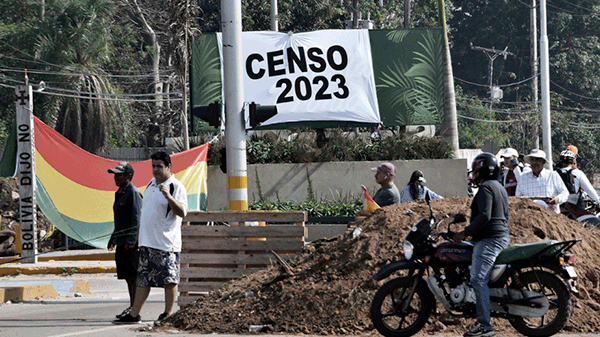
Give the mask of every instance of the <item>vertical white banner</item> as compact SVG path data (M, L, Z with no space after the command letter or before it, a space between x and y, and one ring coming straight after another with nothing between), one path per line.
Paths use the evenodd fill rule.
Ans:
M34 131L33 108L32 85L26 86L17 86L15 90L16 97L17 147L17 169L19 184L20 208L21 263L37 263L37 207L36 199L35 150Z

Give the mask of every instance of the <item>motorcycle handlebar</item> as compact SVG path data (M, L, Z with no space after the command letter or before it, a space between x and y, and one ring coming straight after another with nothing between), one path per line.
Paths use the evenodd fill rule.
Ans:
M445 231L440 233L440 237L441 235L443 239L448 240L453 240L453 238L456 233L457 232L449 231Z

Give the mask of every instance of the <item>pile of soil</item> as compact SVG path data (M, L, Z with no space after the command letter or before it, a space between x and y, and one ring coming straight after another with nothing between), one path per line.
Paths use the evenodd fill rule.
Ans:
M381 266L393 260L403 259L402 242L407 232L419 218L428 216L430 210L423 201L385 207L377 210L359 224L363 231L359 238L353 238L350 231L331 244L317 248L310 246L291 263L291 274L283 272L276 266L231 282L196 303L186 306L166 320L166 327L173 326L180 329L203 333L248 333L250 325L268 325L268 331L296 334L344 335L377 336L368 316L372 296L383 282L375 283L372 278ZM582 224L539 206L530 200L510 197L510 220L511 244L533 242L551 239L559 240L584 239L570 250L576 254L575 265L579 276L578 285L579 293L573 298L574 310L565 332L600 332L600 317L596 314L600 308L600 251L600 231L595 228L585 228ZM420 334L462 335L472 320L459 319L449 320L444 318L440 305ZM446 218L439 229L444 229L455 213L470 214L470 198L433 200L432 206L439 219ZM507 320L493 319L492 323L500 335L517 335ZM452 229L457 230L465 224L460 224ZM247 296L251 290L254 296Z

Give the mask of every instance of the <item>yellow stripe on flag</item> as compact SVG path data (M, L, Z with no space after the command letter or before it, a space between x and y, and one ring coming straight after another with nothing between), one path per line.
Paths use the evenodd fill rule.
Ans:
M366 208L367 211L371 212L375 210L380 208L380 207L372 198L366 189L364 191L365 194Z

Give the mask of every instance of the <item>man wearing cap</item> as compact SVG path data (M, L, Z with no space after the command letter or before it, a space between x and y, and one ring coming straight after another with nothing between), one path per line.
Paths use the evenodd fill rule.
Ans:
M516 196L535 198L537 197L546 199L546 201L540 200L534 200L538 203L552 209L557 213L560 213L559 205L567 201L569 193L566 187L558 173L544 168L544 166L547 162L545 151L534 149L529 155L525 156L525 161L529 163L532 170L522 174L518 183L516 191Z
M396 203L399 203L400 200L398 188L396 186L393 181L396 171L396 167L391 163L382 163L376 167L371 169L371 171L375 172L375 181L382 186L374 195L373 200L381 207ZM363 184L362 188L366 190L366 188Z
M117 270L117 279L126 279L130 300L130 305L120 314L115 317L120 318L130 312L134 302L136 287L137 268L138 264L137 245L138 228L139 228L142 204L142 195L136 186L131 183L134 173L132 166L126 162L122 162L112 169L108 169L109 173L114 174L114 180L118 189L115 193L115 200L113 205L114 221L114 230L108 242L108 249L113 251L116 247L115 255L115 259Z
M504 165L507 169L502 178L502 183L505 188L507 192L508 196L515 196L516 192L517 184L522 174L531 169L519 163L519 155L517 151L513 148L506 148L501 152L500 157L504 160Z

